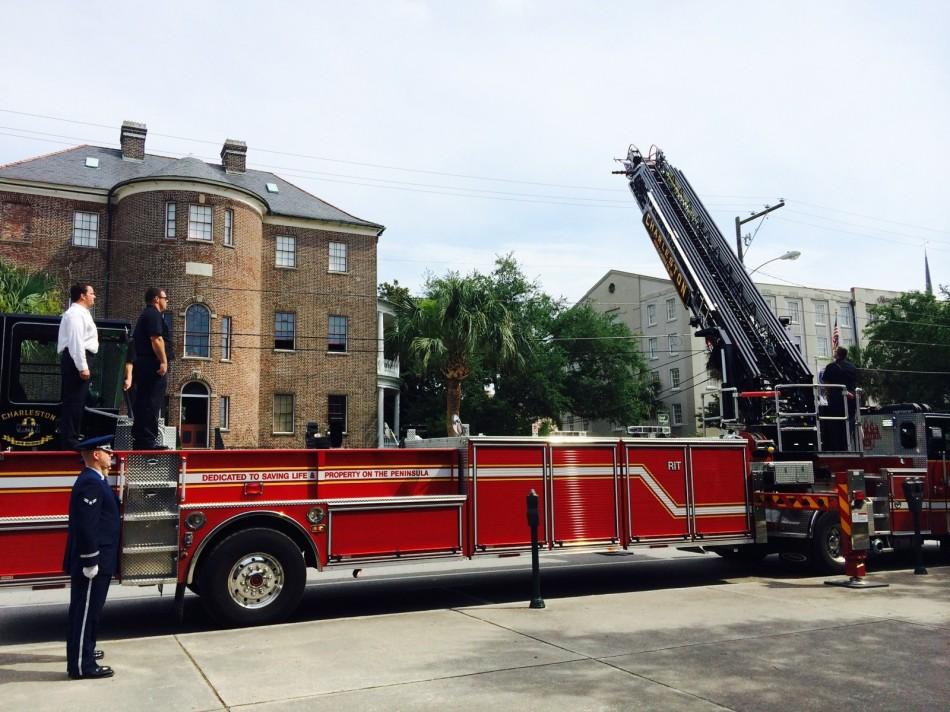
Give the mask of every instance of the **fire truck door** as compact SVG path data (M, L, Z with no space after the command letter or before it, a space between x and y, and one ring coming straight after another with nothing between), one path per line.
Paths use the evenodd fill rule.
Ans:
M950 471L947 448L948 434L950 427L950 418L932 418L928 416L925 423L928 470L928 477L931 487L931 500L930 527L934 534L946 535L950 530Z
M687 459L685 446L668 446L627 444L625 448L626 460L627 531L628 543L635 543L642 540L681 540L689 538L690 533L687 485Z
M593 445L551 444L551 501L550 505L552 538L555 544L562 545L603 542L616 543L620 538L619 526L617 450L614 443Z
M548 540L548 498L545 486L545 470L547 466L547 448L543 445L518 445L507 443L478 442L473 444L471 461L473 496L474 540L476 552L494 548L523 547L530 546L530 531L527 524L526 497L533 489L539 498L540 526L538 536L544 546Z

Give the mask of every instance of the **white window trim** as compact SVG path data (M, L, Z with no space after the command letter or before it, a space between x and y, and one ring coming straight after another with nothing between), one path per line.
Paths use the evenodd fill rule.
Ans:
M673 333L667 335L668 340L669 354L674 356L679 354L678 342L679 340L678 334ZM674 344L677 346L674 349Z
M219 334L222 338L219 348L223 355L224 349L223 341L224 333L224 325L227 324L228 326L227 340L228 344L228 356L226 357L222 355L220 361L226 363L232 363L231 353L233 350L233 318L230 316L222 316L220 324L220 330Z
M235 247L234 234L234 212L232 208L226 208L224 212L224 225L223 246L233 248Z
M214 213L213 206L198 204L189 204L188 221L186 235L186 241L195 242L205 244L213 244L214 220ZM191 227L192 221L191 216L193 208L207 210L210 212L209 235L209 239L195 237L191 237ZM196 224L204 225L204 222L198 223L196 220Z
M676 312L675 302L675 298L671 298L666 300L667 313L667 322L676 321L677 317Z
M647 342L648 348L649 360L658 360L657 345L658 347L657 337L650 337Z
M802 324L802 303L797 300L786 300L786 311L787 309L790 324Z
M656 309L656 304L647 304L647 322L648 326L654 326L657 324Z
M274 335L273 339L276 343L277 337L277 314L293 314L294 317L293 322L293 341L294 347L290 349L274 347L273 351L280 353L296 353L296 312L292 312L276 311L274 321Z
M274 393L272 400L272 435L291 435L295 434L295 413L296 401L295 394L281 393ZM291 397L291 407L290 411L291 419L291 431L280 431L276 430L276 398L279 396Z
M329 396L337 396L345 398L344 419L344 429L342 434L346 436L348 435L349 415L349 406L350 402L347 394L332 393L328 395L328 412L329 410ZM328 428L330 424L329 417L329 412L327 413L328 423Z
M348 243L334 242L330 242L328 246L328 273L335 274L347 274L349 271L349 256ZM345 269L341 270L331 268L333 261L332 249L334 245L339 245L343 247L343 258L345 265Z
M295 270L298 264L296 257L297 256L296 247L297 245L296 236L290 235L278 235L275 239L275 260L274 265L276 269ZM292 265L283 265L278 262L282 251L279 249L280 239L291 240L293 247L292 253L293 263Z
M219 398L219 430L222 432L230 432L230 396L222 395ZM227 414L227 425L221 423L221 405L226 404L225 410Z
M679 372L679 367L675 367L670 369L670 376L671 390L677 391L681 390L681 384ZM673 378L673 373L676 372L676 379Z
M183 314L184 327L182 339L182 360L212 361L212 344L213 332L212 323L214 319L214 315L210 307L206 304L199 302L195 302L186 307ZM208 314L208 356L199 356L187 353L187 336L189 332L187 328L188 323L187 318L188 311L196 306L200 306L207 310Z
M349 325L350 321L348 315L330 314L328 317L328 336L327 355L344 355L350 353L349 350ZM344 350L331 350L329 342L331 335L329 327L330 327L330 320L335 317L344 319L346 328L345 335L344 346Z
M98 249L99 245L99 236L100 214L97 212L82 211L76 210L73 217L73 224L71 232L71 246L89 249ZM76 224L77 218L81 215L95 217L95 230L93 238L93 244L81 244L77 242ZM78 228L82 230L87 228Z
M683 425L682 408L682 404L675 403L671 404L670 411L670 415L671 425L679 426Z
M175 201L166 201L165 206L165 225L163 238L167 240L173 240L177 239L177 206ZM169 217L169 210L173 213L170 220ZM171 234L169 234L169 228L171 228Z
M828 326L828 314L827 303L821 302L817 302L815 305L815 326ZM825 306L825 312L823 316L819 313L819 306Z

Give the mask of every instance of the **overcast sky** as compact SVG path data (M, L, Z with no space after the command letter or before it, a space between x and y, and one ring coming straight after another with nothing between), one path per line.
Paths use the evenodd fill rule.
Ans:
M732 245L735 219L784 198L788 204L760 226L747 258L749 268L792 249L803 252L798 262L776 261L759 272L765 280L828 288L922 289L925 243L935 284L950 284L950 2L575 2L500 0L489 2L163 2L159 3L39 2L3 1L4 28L0 31L0 164L84 143L115 146L122 119L142 120L150 129L146 151L173 156L194 155L215 162L225 137L247 141L249 167L273 171L348 212L387 226L379 244L379 279L420 289L427 272L490 270L495 255L511 252L549 293L575 301L610 268L664 276L623 178L609 174L631 142L644 150L656 143L689 178Z

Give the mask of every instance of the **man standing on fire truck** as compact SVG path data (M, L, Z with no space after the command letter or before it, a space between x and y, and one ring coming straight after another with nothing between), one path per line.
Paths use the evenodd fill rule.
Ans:
M85 466L73 486L70 498L67 541L63 568L71 577L70 603L68 613L67 658L67 673L70 679L111 677L114 673L111 667L98 665L105 653L96 649L98 620L116 568L120 533L119 502L108 481L108 475L112 462L112 434L88 439L78 444Z
M90 283L73 284L70 289L71 306L62 314L58 334L57 351L60 355L61 387L61 405L59 427L61 446L65 449L75 449L79 440L83 411L90 386L91 375L88 362L89 355L97 353L99 348L98 333L90 312L95 302L95 291Z
M846 386L844 395L847 401L847 422L842 422L842 426L835 425L829 432L833 434L829 444L831 450L845 450L847 446L847 439L843 425L846 425L853 437L854 429L855 411L854 396L857 383L857 370L854 364L847 359L848 351L846 347L839 347L835 349L834 361L827 365L824 370L822 380L826 384L834 384ZM839 417L846 415L841 390L829 388L827 414Z

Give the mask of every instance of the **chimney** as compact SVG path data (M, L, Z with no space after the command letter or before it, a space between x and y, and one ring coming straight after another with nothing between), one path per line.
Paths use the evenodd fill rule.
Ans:
M145 144L147 129L145 124L126 120L122 123L120 135L120 141L122 156L123 160L143 161L145 154Z
M222 165L225 169L227 173L246 173L246 160L247 146L245 142L231 139L226 139L220 154L222 161Z

